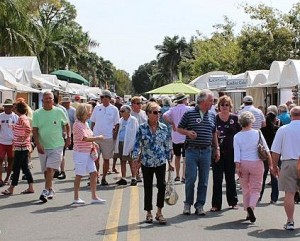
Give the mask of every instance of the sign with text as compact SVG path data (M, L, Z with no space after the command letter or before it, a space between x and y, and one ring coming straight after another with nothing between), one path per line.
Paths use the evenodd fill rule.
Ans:
M208 79L208 83L209 89L213 89L224 88L226 87L227 79L228 81L228 76L210 76Z
M243 89L247 87L247 79L228 79L227 82L226 89Z

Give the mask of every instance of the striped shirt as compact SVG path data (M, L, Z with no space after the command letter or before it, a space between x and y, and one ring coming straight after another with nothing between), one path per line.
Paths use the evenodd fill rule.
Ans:
M93 136L93 132L92 131L87 124L88 123L83 123L80 121L76 119L74 124L73 127L73 136L74 148L73 146L74 151L82 152L86 153L90 153L91 151L92 145L93 147L92 142L83 141L83 138L86 137L91 137Z
M252 105L248 106L246 106L241 110L240 110L238 114L239 116L245 111L249 111L253 114L255 118L255 122L252 124L252 128L258 130L262 127L262 123L265 122L265 117L263 113L260 109L257 108Z
M195 131L197 134L197 138L194 140L190 139L187 135L186 139L187 145L202 146L210 146L212 143L212 133L216 131L216 120L215 116L211 111L207 111L204 115L203 118L201 118L199 106L195 106L197 107L190 109L185 112L177 128L181 128Z
M25 115L21 115L18 120L15 126L14 125L13 136L13 141L14 149L17 150L30 150L31 146L31 142L30 138L31 130L30 122L27 116Z

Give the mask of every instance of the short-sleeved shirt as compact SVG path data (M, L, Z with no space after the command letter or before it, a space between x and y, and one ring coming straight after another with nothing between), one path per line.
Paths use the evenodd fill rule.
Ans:
M183 116L177 128L181 128L194 131L198 134L197 135L196 139L192 140L187 135L186 139L187 145L191 145L210 146L212 143L213 132L217 131L216 130L216 118L214 114L212 112L208 111L201 117L199 106L194 107L196 108L192 108L186 111Z
M281 155L281 159L284 160L294 159L298 159L300 155L300 145L299 147L300 139L300 134L299 136L300 128L300 120L294 120L290 122L292 123L280 127L276 133L274 140L272 144L271 151Z
M31 127L29 119L26 115L21 115L18 120L14 128L14 137L13 142L15 150L19 150L20 149L24 150L25 149L30 150L31 144L31 140L30 136L31 132Z
M38 128L39 140L44 149L53 149L63 147L65 143L62 135L63 127L68 124L68 118L62 109L54 106L51 110L46 110L41 108L35 111L33 115L33 122L32 124L33 128Z
M250 111L254 116L255 117L255 121L252 125L252 128L258 130L262 127L262 122L265 122L265 117L263 113L260 109L257 108L252 105L248 106L246 106L240 111L239 111L238 115L246 111Z
M147 122L148 118L145 111L144 110L140 110L138 113L133 111L131 111L131 115L135 117L138 121L139 125L140 124Z
M99 105L97 105L94 109L91 117L90 120L95 123L93 130L94 136L103 135L105 139L109 139L113 138L113 134L112 131L115 125L119 123L119 112L117 108L113 105L110 104L106 107L101 104Z
M7 114L4 112L3 111L0 115L0 144L7 145L12 145L13 141L13 127L17 122L19 118L15 113Z
M166 116L173 121L176 126L177 127L183 115L190 107L184 104L178 104L177 106L173 107L167 111L164 115ZM176 131L173 131L173 129L171 134L172 138L172 142L176 144L183 143L185 142L186 138L186 136L181 134Z
M87 137L91 137L93 136L93 132L92 131L87 124L88 123L83 123L78 120L76 120L73 126L73 136L74 148L73 146L74 151L82 152L86 153L91 151L92 146L92 142L83 141L83 138Z

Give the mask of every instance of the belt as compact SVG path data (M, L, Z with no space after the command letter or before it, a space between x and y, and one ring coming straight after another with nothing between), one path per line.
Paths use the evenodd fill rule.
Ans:
M211 147L210 145L206 146L202 145L193 145L189 144L187 147L187 149L198 149L202 150L207 149Z

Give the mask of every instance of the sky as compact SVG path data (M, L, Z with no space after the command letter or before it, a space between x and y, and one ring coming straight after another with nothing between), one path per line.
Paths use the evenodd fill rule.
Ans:
M243 25L251 21L240 6L241 3L248 3L254 5L261 3L287 13L298 0L266 0L262 1L256 0L247 1L227 0L69 0L69 2L75 6L77 11L77 16L76 20L90 36L94 40L101 44L99 47L92 50L105 59L111 61L116 68L124 70L131 75L137 70L139 66L156 59L158 52L154 46L162 44L165 36L172 37L176 35L186 38L187 42L199 32L209 37L213 30L213 25L224 23L224 15L228 16L230 20L236 24L235 30L237 34Z

